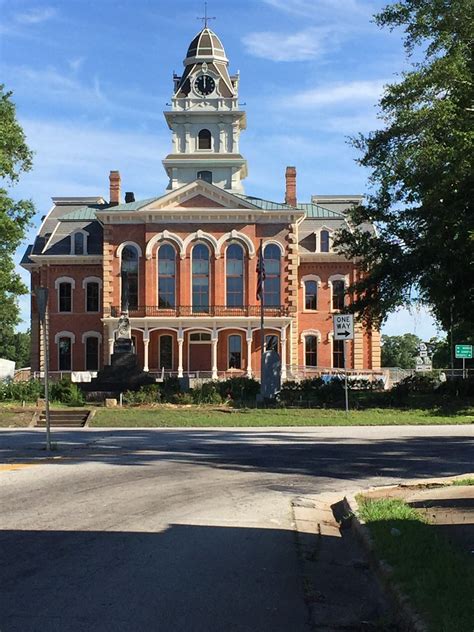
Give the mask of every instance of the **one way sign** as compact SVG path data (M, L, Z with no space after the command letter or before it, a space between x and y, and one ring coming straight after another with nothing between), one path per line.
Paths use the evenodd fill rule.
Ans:
M352 340L354 337L354 333L353 314L338 314L333 316L334 336L334 340Z

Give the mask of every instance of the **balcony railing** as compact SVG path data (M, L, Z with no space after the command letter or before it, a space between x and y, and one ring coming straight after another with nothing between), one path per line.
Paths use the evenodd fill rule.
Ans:
M208 307L190 306L177 306L173 308L169 308L157 306L140 306L129 309L129 317L190 317L194 316L199 317L207 316L212 317L260 317L260 305L250 305L239 307L235 307L212 305ZM266 317L286 317L291 316L294 312L294 308L282 305L278 306L265 306L264 313ZM118 306L112 306L111 308L104 310L104 316L119 317L122 309Z

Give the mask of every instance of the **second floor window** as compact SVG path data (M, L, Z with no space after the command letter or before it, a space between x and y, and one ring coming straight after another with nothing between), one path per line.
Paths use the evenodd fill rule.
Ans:
M158 304L160 308L169 309L175 307L175 286L176 256L175 249L169 244L163 244L158 251Z
M71 283L67 282L62 282L59 284L58 299L58 312L72 312L72 287Z
M227 307L243 307L244 273L244 255L243 248L237 244L232 244L227 248L226 255L226 303Z
M332 283L332 310L340 310L344 309L345 284L343 280L333 280Z
M317 310L317 285L316 281L306 281L304 285L305 287L305 310Z
M280 267L281 253L279 247L274 244L270 244L265 247L264 252L265 279L264 284L264 306L280 306L281 301L280 290Z
M122 249L121 266L121 273L127 272L126 276L128 284L128 305L130 310L138 309L138 273L139 255L136 247L132 245L127 245ZM122 297L123 295L123 287L122 289Z
M193 248L192 255L192 308L193 312L209 312L209 249L203 244L198 244Z
M86 288L86 312L99 312L99 283L95 282L88 282Z

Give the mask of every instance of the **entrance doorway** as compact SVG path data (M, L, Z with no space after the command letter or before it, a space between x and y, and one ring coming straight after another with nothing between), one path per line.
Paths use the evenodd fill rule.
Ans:
M207 332L197 332L189 334L189 358L188 367L190 372L197 371L207 372L211 371L211 355L212 351L211 346L211 334Z

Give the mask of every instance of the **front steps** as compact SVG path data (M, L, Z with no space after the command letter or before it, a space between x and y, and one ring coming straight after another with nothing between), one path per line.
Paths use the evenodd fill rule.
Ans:
M51 428L82 428L86 423L90 414L90 410L66 410L50 410L50 424ZM43 410L38 414L36 414L35 427L39 427L43 428L46 427L46 418L45 411Z

